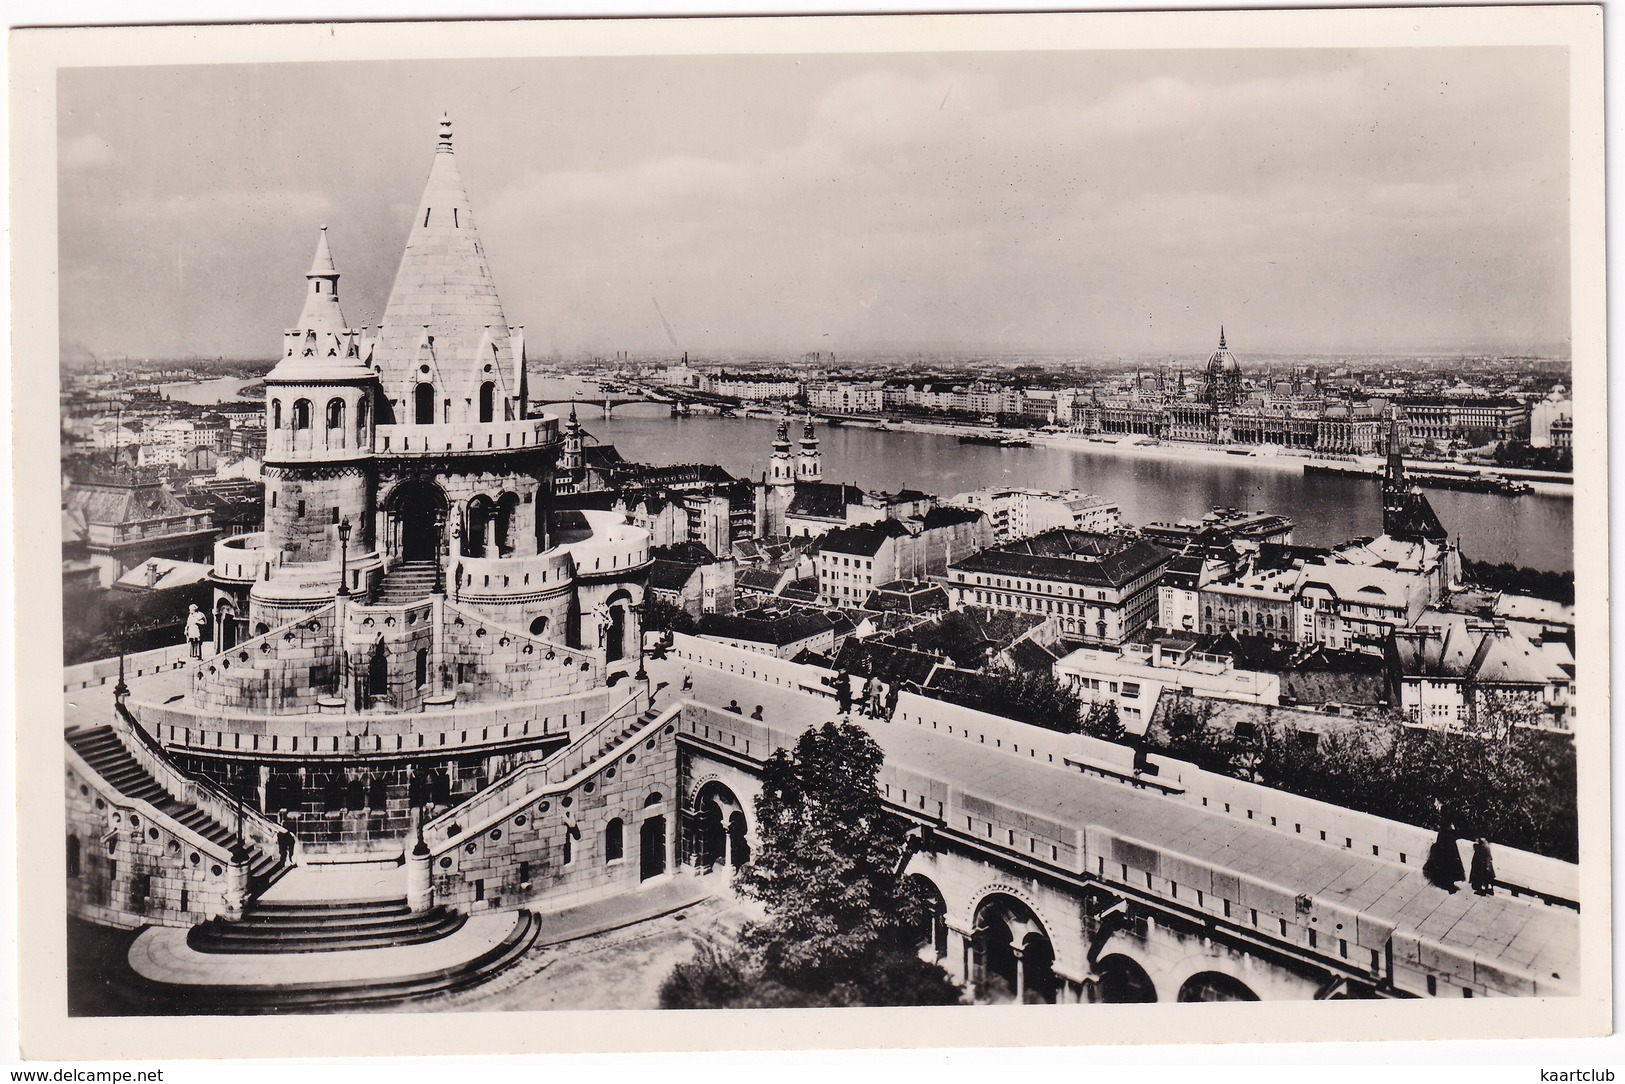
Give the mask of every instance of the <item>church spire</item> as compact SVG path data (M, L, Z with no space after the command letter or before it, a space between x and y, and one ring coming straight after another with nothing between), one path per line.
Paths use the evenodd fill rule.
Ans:
M452 123L449 117L449 111L442 115L440 122L439 136L437 146L437 153L453 153L453 142Z
M1219 349L1224 350L1227 348L1226 343L1226 338L1224 326L1221 323L1221 332L1219 342Z

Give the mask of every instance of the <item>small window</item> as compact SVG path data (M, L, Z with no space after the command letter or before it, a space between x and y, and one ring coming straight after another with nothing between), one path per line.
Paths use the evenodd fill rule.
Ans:
M617 818L611 820L606 827L604 851L606 862L613 862L622 859L624 852L624 840L623 821Z
M308 430L311 426L311 417L312 403L306 399L299 399L293 404L292 419L292 427L296 430Z
M340 398L333 398L327 405L326 419L327 429L333 429L342 428L345 423L345 402Z

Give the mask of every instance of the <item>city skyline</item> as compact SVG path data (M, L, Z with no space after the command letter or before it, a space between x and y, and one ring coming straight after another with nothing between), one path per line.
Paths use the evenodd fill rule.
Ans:
M63 73L59 129L62 355L263 355L289 320L278 285L302 271L315 229L329 226L351 321L376 325L412 208L420 161L442 109L450 112L481 223L495 275L532 352L864 352L963 343L968 350L1196 355L1222 322L1244 352L1333 354L1420 351L1546 354L1566 349L1568 286L1565 59L1559 49L1445 50L1332 50L1088 53L925 55L540 60L84 70Z

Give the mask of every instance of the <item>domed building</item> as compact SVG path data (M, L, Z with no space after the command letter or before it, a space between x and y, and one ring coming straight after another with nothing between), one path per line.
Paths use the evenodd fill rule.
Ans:
M1242 398L1242 378L1239 364L1228 348L1222 326L1218 348L1209 358L1206 367L1206 378L1203 397L1206 402L1215 409L1228 409L1236 405Z

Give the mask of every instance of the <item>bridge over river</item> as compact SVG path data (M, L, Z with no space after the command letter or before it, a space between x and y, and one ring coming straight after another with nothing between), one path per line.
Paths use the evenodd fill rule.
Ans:
M1421 873L1428 832L1163 761L1158 776L1134 772L1130 751L1078 735L1062 735L905 693L891 722L861 720L886 754L880 783L892 807L917 825L906 869L937 902L937 916L921 942L984 1000L1119 1001L1373 997L1551 996L1579 993L1577 878L1574 866L1498 848L1501 883L1493 897L1437 889ZM680 635L666 660L650 664L655 678L678 690L685 670L694 679L677 731L687 756L679 771L687 807L719 823L717 859L737 863L751 844L756 771L773 749L791 745L799 731L834 715L824 671Z

